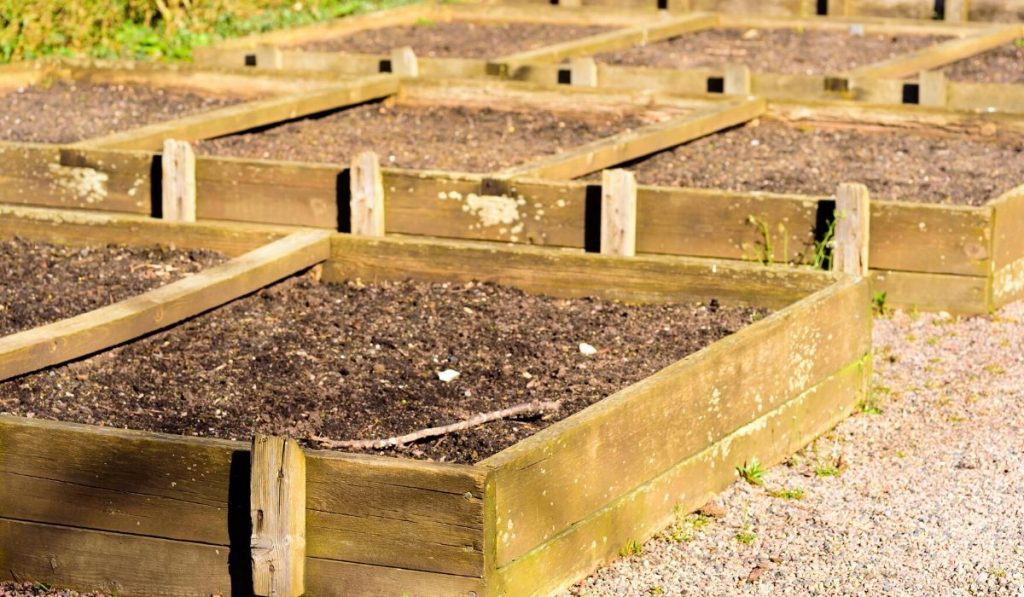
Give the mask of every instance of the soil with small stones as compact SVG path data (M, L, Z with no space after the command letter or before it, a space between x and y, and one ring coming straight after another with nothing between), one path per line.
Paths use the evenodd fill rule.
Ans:
M1024 84L1024 45L1010 44L954 63L942 70L949 80L961 82L1011 84Z
M846 32L807 30L802 32L788 29L709 29L624 50L599 54L597 61L615 65L684 69L721 69L728 63L746 64L752 71L791 74L819 74L836 73L885 60L941 42L946 38L929 36L853 35Z
M952 318L947 314L916 315L902 312L874 321L875 366L872 408L847 420L787 462L764 473L762 487L739 481L715 501L723 515L698 528L687 518L645 544L641 554L614 563L574 587L570 593L582 596L717 595L1024 595L1024 373L1024 303L1018 302L990 317ZM839 477L818 473L839 465Z
M0 582L0 597L103 597L110 594L103 592L81 592L56 588L51 588L43 584L28 582Z
M537 111L514 111L469 107L426 107L373 103L314 118L303 119L261 131L231 136L195 143L199 153L249 158L347 164L360 151L373 149L380 157L382 165L401 168L488 172L559 152L647 124L640 114L626 112L592 114Z
M594 26L579 26L532 23L483 24L459 22L439 22L435 23L380 28L362 31L338 38L307 43L300 46L305 51L340 52L387 55L393 48L410 46L418 57L485 59L498 57L539 48L610 31L612 27Z
M0 140L22 142L49 143L70 143L114 133L235 104L243 100L228 97L200 95L192 92L157 88L138 85L117 85L59 81L48 85L34 85L0 95Z
M224 261L223 256L207 251L182 251L163 248L142 248L115 246L68 247L16 239L0 242L0 336L67 318L132 297Z
M368 286L319 284L308 273L288 280L159 334L83 361L0 384L0 412L186 435L247 439L255 432L286 434L299 438L375 439L465 420L476 414L536 400L562 401L561 409L544 418L502 421L412 445L402 455L472 464L585 407L764 316L764 311L696 305L629 306L592 299L566 300L537 296L490 284L447 285L406 282ZM443 383L437 374L450 369L461 373L454 381ZM580 342L597 348L596 355L583 355Z
M797 125L762 119L751 124L708 136L660 153L629 166L641 184L832 196L841 182L860 182L866 184L875 199L944 204L980 205L1024 183L1024 136L1001 132L988 136L970 136L921 131L842 128L807 124Z

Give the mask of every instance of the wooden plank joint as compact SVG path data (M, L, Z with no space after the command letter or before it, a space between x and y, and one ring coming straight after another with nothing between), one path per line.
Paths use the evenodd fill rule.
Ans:
M253 591L257 596L296 597L304 593L304 571L306 535L305 513L306 507L306 471L305 458L299 445L293 440L282 437L258 435L253 439L251 461L251 519L252 525L251 548Z
M411 47L405 46L406 47L393 48L390 53L391 72L396 75L410 77L419 77L419 68L417 56Z
M602 177L601 227L601 253L606 255L625 256L634 256L636 243L637 201L637 185L634 173L621 169L603 170Z
M167 138L164 142L161 160L162 177L161 214L163 220L175 222L196 222L196 158L190 143Z
M869 267L870 201L867 187L859 183L841 183L838 188L836 196L836 215L834 236L835 242L833 264L833 270L859 277L867 276Z
M373 151L364 151L353 157L350 174L351 196L350 202L351 220L351 233L355 235L379 237L385 235L385 213L383 180L378 157Z
M752 86L751 71L746 65L729 63L725 66L724 77L724 88L723 90L726 95L751 96Z
M946 76L942 71L923 71L919 76L919 104L924 106L937 107L946 107L948 99L948 88Z
M571 85L579 87L598 87L598 68L595 60L591 57L575 57L570 59L570 69Z

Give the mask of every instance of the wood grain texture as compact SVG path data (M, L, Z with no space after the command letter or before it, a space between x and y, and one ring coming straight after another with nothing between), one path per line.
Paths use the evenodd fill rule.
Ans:
M175 224L137 215L97 213L69 210L10 206L0 205L0 238L11 238L17 236L41 242L70 245L99 244L111 243L134 246L170 246L182 249L205 249L217 251L229 256L237 256L253 250L291 233L295 229L278 226L216 222L200 222L193 224Z
M637 220L637 187L635 175L627 170L617 169L602 172L601 236L601 254L628 257L634 256L636 252Z
M484 581L480 578L427 572L398 568L366 565L357 563L308 558L306 565L308 573L307 595L340 595L364 597L391 597L407 595L411 597L478 597L486 595Z
M385 235L385 209L386 203L381 170L377 154L372 151L364 151L353 157L350 170L350 191L351 233L356 235L377 237Z
M391 95L398 91L399 79L390 75L376 75L345 83L336 83L322 88L286 96L248 102L177 119L83 141L74 145L79 148L158 150L166 137L187 140L208 139L257 127Z
M253 439L251 451L250 498L250 518L252 529L250 544L254 595L270 597L298 597L305 592L306 516L306 466L304 454L297 442L288 438L257 434Z
M944 311L961 314L984 314L990 312L989 297L990 278L986 276L973 276L879 270L873 270L870 275L873 290L887 293L886 304L893 307L929 311Z
M836 196L835 232L833 254L833 270L858 277L868 276L869 262L870 218L870 197L866 186L859 183L841 183L838 188Z
M992 211L986 207L978 208L959 206L948 206L874 200L871 204L871 221L870 256L872 268L883 270L976 276L987 276L991 266Z
M692 511L737 480L735 469L756 456L765 466L778 463L847 416L857 401L865 397L870 377L870 357L850 364L805 392L787 401L679 462L647 483L609 502L605 507L562 531L546 543L495 571L489 587L492 595L537 595L554 594L587 575L598 565L611 561L628 541L646 539L670 523L677 507L685 512ZM501 485L495 485L491 490L501 493Z
M851 77L872 78L899 78L913 75L922 71L933 69L977 54L1011 42L1022 33L1019 25L989 28L960 39L954 39L923 49L877 63L850 70L847 75Z
M481 463L494 468L498 538L496 561L498 567L507 565L608 504L683 460L823 381L840 368L870 352L869 284L847 280L814 294L690 356L584 410L549 427ZM697 433L664 434L658 431L668 428L697 429Z
M93 353L158 330L242 296L326 259L329 251L328 231L309 231L295 233L223 264L117 303L67 319L0 338L0 379L7 379Z
M307 456L308 476L307 494L308 556L322 560L359 563L411 571L481 578L483 571L483 521L484 471L465 466L325 452L308 452Z
M47 525L0 518L0 579L32 581L85 591L99 590L113 594L145 596L231 594L232 582L228 564L229 551L226 547Z
M827 273L804 268L772 267L734 262L659 256L639 256L632 258L616 258L570 250L556 250L528 247L512 247L489 243L390 237L383 239L369 239L337 234L332 241L332 255L324 270L324 280L331 281L360 279L366 282L409 279L432 281L487 281L517 287L529 292L565 297L593 296L633 303L657 303L716 299L724 304L757 305L771 307L785 306L829 284L831 278Z
M162 219L173 222L194 222L196 218L196 179L195 154L190 144L186 141L177 141L173 139L165 139L161 158L162 184L162 210L161 215Z
M994 217L993 254L992 307L996 308L1024 296L1024 184L1004 195L990 204L995 213Z

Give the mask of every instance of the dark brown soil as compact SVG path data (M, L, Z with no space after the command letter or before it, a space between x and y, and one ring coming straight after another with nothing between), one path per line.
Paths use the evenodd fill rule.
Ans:
M1024 182L1024 136L1000 133L990 136L968 136L919 131L836 128L820 128L810 125L794 125L763 119L755 126L744 126L706 137L655 155L630 167L642 184L788 193L830 196L841 182L862 182L868 186L873 198L916 202L973 205L981 205Z
M110 594L101 592L84 592L54 588L39 583L25 582L0 582L0 597L102 597Z
M981 54L967 59L956 62L944 69L945 74L949 80L963 82L1011 84L1024 84L1024 37L1016 42Z
M312 51L357 53L387 55L392 48L410 46L418 56L428 57L485 59L504 56L610 31L612 27L594 26L576 26L534 23L483 24L459 22L424 22L416 25L388 27L363 31L339 38L313 42L301 45L301 49Z
M372 103L332 113L326 116L299 120L261 131L224 137L194 144L200 153L253 158L347 164L359 151L372 149L377 152L384 166L417 169L439 169L476 172L488 172L565 150L646 124L639 116L627 113L556 113L545 111L515 111L470 107L425 107Z
M16 240L0 242L0 336L74 316L130 297L160 286L223 261L223 257L208 251L180 251L161 248L137 248L116 246L70 247Z
M721 69L726 63L743 63L756 72L769 72L789 74L819 74L836 73L881 61L943 41L944 38L929 36L852 35L846 32L780 29L711 29L688 34L667 40L633 48L599 55L597 59L602 62L616 65L684 69Z
M0 95L0 140L23 142L54 143L71 143L239 103L241 99L200 95L190 92L135 85L115 85L57 81L46 85L34 85Z
M488 284L431 284L408 282L366 286L359 284L325 285L303 274L169 330L84 361L0 384L0 412L179 434L247 439L256 431L306 438L319 435L337 439L374 439L464 420L476 414L535 400L563 400L563 408L549 419L507 420L417 444L403 451L406 456L470 463L490 455L583 408L762 317L765 312L701 305L631 306L591 299L565 300L528 295L517 290ZM446 384L437 375L450 368L462 375ZM584 341L599 350L587 357L578 348Z

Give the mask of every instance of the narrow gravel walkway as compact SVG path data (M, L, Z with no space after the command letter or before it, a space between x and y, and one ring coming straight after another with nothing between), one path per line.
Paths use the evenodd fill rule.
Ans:
M572 595L1024 595L1024 303L1016 303L992 317L957 319L942 315L898 313L876 320L875 402L787 462L764 473L762 487L739 481L702 514L682 517L677 525L645 544L641 554L622 558L572 589Z

